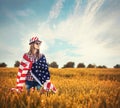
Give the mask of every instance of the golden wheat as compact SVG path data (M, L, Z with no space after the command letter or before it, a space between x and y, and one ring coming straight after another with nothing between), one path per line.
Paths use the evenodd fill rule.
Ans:
M0 108L120 108L120 69L69 69L54 69L50 68L51 76L51 80L58 90L59 91L55 94L51 93L52 92L41 94L37 91L31 92L29 96L27 94L25 89L22 93L20 93L10 92L10 88L15 87L16 82L17 68L0 68Z

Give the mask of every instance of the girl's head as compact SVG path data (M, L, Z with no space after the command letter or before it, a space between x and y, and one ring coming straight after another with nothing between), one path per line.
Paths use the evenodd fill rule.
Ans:
M39 57L39 53L40 53L39 49L40 45L42 42L43 41L40 41L38 37L34 37L32 38L31 38L29 43L30 47L29 52L28 52L31 56L33 54Z

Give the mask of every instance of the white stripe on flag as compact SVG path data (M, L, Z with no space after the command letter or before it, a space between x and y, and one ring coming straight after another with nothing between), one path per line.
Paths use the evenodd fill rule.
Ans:
M53 84L51 82L50 89L53 89Z
M23 58L22 62L26 64L26 68L29 68L30 62L26 60Z
M30 62L23 58L22 61L24 63L27 65L29 62L30 64Z
M23 69L22 74L27 74L28 70L24 70Z
M23 87L24 85L24 83L21 83L17 84L17 87Z
M19 82L19 79L17 79L17 82Z
M24 68L25 67L21 65L20 64L19 69L23 70Z
M17 76L21 76L21 71L20 73L19 71Z
M27 78L25 77L20 77L19 82L21 80L25 80Z

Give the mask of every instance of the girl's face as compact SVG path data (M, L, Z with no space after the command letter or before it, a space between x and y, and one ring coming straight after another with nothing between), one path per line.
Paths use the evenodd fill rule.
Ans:
M35 42L34 44L34 48L37 49L39 49L40 43L41 42Z

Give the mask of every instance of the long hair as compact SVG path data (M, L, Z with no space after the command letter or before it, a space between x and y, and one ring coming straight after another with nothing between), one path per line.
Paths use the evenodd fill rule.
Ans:
M35 47L34 49L34 44L30 44L30 48L28 52L29 55L33 55L34 53ZM35 55L37 58L38 60L40 57L40 50L38 48L37 51Z

